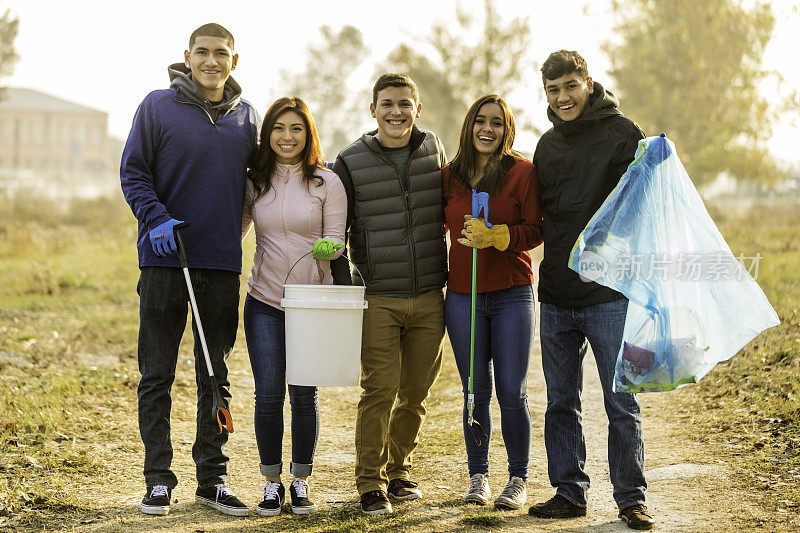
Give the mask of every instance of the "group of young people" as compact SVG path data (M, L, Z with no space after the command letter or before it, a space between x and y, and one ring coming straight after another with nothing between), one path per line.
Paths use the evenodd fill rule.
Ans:
M145 514L167 514L177 478L171 469L170 410L178 347L186 325L188 293L176 256L175 232L180 230L213 370L226 406L230 399L227 360L237 334L242 241L254 227L256 247L244 308L244 329L255 385L255 432L264 484L257 514L278 515L287 501L294 514L315 512L309 484L319 432L317 388L285 384L284 312L280 305L284 283L366 285L367 308L364 312L361 361L361 395L355 420L356 484L364 514L392 513L392 501L419 499L423 493L411 475L412 457L426 413L425 402L441 368L443 339L447 330L464 391L463 425L469 472L464 501L485 505L492 497L489 474L490 400L496 388L509 475L493 504L500 509L518 509L526 504L531 428L526 389L535 318L534 276L529 250L545 242L539 285L542 362L547 388L545 435L549 478L556 496L529 508L529 514L545 519L585 516L589 478L584 469L586 455L581 420L582 361L589 343L597 363L609 422L609 468L620 517L633 529L651 529L655 521L646 507L641 414L635 395L612 392L614 365L622 337L628 300L615 291L581 279L566 264L577 236L633 160L641 129L617 110L618 100L591 77L579 53L561 50L550 55L541 68L552 128L540 137L532 162L513 149L515 125L511 109L498 94L481 96L466 112L455 157L449 163L437 135L414 125L423 110L415 83L404 74L383 74L374 85L370 111L378 126L341 151L332 166L323 159L313 115L301 98L280 98L269 108L259 129L257 114L230 75L238 63L232 34L213 22L193 31L183 62L169 66L170 88L151 92L138 107L121 161L121 186L138 223L140 320L138 409L147 491L140 507ZM226 485L226 434L211 417L213 380L209 379L193 319L197 388L197 432L192 451L197 477L196 501L230 515L245 516L251 511ZM291 456L288 492L282 481L283 411L287 387L291 406ZM477 251L474 364L470 366L472 250ZM472 217L472 190L489 193L488 208L480 218ZM469 389L474 391L474 410L466 408Z

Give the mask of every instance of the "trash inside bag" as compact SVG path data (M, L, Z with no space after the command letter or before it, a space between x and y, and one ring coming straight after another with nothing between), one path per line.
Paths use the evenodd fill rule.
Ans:
M622 342L617 358L614 385L615 392L668 391L699 380L719 362L730 358L762 331L779 323L778 317L749 271L757 275L759 257L735 257L709 215L699 195L677 156L674 144L663 135L640 140L635 158L618 184L577 239L568 265L583 278L617 290L630 299Z

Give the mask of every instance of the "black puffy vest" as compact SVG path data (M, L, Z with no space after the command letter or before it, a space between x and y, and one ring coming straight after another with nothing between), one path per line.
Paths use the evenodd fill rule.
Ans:
M408 190L404 189L398 170L382 152L380 146L370 132L339 153L350 174L354 197L354 217L350 228L349 241L350 256L363 276L368 294L378 296L408 297L445 286L447 276L447 265L442 202L440 161L443 157L438 140L433 132L415 129L411 142L411 152L408 164ZM360 281L356 272L355 281Z

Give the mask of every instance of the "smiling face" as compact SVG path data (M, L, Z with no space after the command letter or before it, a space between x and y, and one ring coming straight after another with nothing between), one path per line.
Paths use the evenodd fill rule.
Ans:
M505 129L505 118L502 108L496 103L490 102L481 106L475 118L473 125L473 132L472 139L474 147L480 156L488 157L498 151L502 145L503 137Z
M572 72L553 80L546 79L544 85L548 104L558 117L565 121L572 121L583 115L588 108L590 96L593 92L593 83L591 77L583 78L576 72Z
M414 97L412 90L408 87L389 86L381 90L377 96L376 103L370 104L370 110L378 125L377 139L381 145L391 148L405 146L409 142L415 119L420 116L421 105Z
M287 111L280 115L273 126L269 137L270 147L276 155L276 159L278 163L287 164L294 164L300 162L306 143L307 130L303 117L294 111Z
M219 37L199 36L195 39L192 49L184 52L186 66L191 69L193 81L200 89L209 101L218 101L222 99L225 84L228 79L238 60L238 54L234 54L227 39Z

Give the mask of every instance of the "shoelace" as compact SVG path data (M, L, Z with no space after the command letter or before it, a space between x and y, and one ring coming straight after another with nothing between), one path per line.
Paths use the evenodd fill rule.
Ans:
M298 498L308 498L307 488L308 489L306 482L299 478L294 478L291 483L294 488L296 494Z
M218 503L220 496L229 497L234 495L227 486L223 483L215 485L217 491L216 496L216 500Z
M266 481L263 487L264 497L265 501L266 500L278 499L278 493L280 485L279 483L268 481Z
M481 476L473 476L470 480L469 492L478 492L482 491L483 485L483 481L485 478Z
M151 493L151 497L155 497L166 496L168 495L168 487L164 485L157 485L152 487Z
M515 480L510 480L505 487L501 495L514 499L517 495L521 494L522 490L526 487L521 483Z

